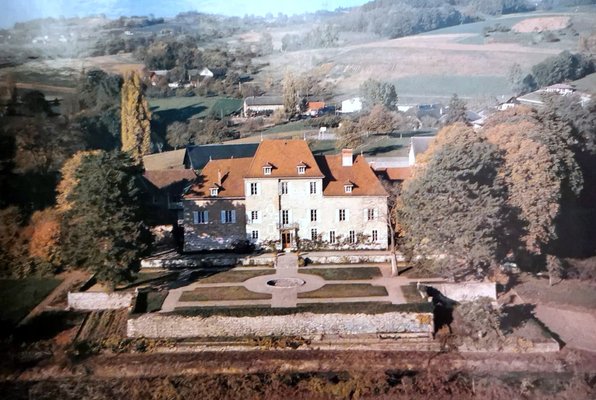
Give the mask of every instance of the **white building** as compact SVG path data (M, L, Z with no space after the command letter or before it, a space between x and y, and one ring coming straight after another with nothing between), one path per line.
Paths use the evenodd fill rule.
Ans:
M248 240L260 246L275 247L279 249L320 248L386 249L388 242L386 218L387 206L387 193L364 158L360 156L354 157L351 150L344 150L339 155L315 157L304 140L271 140L261 142L254 157L210 161L184 198L184 251L227 249L233 248L242 241Z
M341 113L349 113L358 112L362 110L362 101L360 97L356 97L354 98L353 98L342 101Z

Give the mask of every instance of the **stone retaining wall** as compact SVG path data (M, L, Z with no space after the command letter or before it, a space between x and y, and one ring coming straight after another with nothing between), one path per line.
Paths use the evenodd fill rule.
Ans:
M305 253L300 255L310 264L348 264L371 263L391 263L391 254L373 254L369 255L363 254L352 254L320 255ZM399 263L405 260L402 255L398 254L396 258Z
M307 337L318 335L335 335L401 333L418 334L425 337L430 337L434 329L433 313L416 313L390 312L379 314L323 314L303 313L278 316L244 317L215 316L207 317L190 317L171 315L145 314L136 318L129 319L127 323L127 335L131 337L170 338L213 337L224 336L236 337L245 336L260 336L293 335Z
M69 292L67 296L69 308L79 310L101 310L126 308L131 307L135 292L115 292L111 293L99 292Z
M166 257L163 258L157 257L149 259L143 259L140 266L147 269L154 268L164 268L168 269L185 268L214 267L222 267L235 266L239 264L246 266L272 266L275 260L275 255L267 256L250 257L238 255L228 254L224 256L220 255L188 256Z
M463 282L459 283L434 283L429 285L440 291L445 296L451 299L459 302L466 301L472 301L482 297L488 297L496 301L497 297L496 288L496 284L493 282Z

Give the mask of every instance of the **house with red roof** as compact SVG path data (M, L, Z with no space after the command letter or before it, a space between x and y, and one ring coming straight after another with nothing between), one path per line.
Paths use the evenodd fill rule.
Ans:
M258 247L265 246L280 249L316 248L341 249L386 249L388 241L386 220L387 204L387 193L371 168L362 155L353 156L352 150L344 149L341 154L315 157L304 140L266 140L261 142L253 157L210 160L183 197L184 221L184 251L224 250L231 249L248 240Z

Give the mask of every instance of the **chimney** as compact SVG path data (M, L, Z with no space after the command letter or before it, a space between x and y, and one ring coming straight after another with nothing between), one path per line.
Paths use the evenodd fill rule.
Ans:
M342 166L346 167L348 166L352 166L353 164L353 150L351 149L342 149Z
M218 169L218 179L217 183L220 187L222 183L222 174L220 169Z

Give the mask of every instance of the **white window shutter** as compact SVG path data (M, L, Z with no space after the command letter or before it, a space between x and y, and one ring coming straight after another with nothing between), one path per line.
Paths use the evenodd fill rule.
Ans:
M346 209L345 212L345 221L349 221L349 209Z
M335 216L335 222L339 222L339 218L340 210L338 209L336 209Z
M261 193L261 186L259 182L257 182L257 195L260 195Z
M198 211L193 211L193 222L194 224L198 224Z
M220 213L221 217L221 223L225 223L225 212L223 209Z
M209 213L208 211L204 211L204 223L208 223L209 221L208 215Z
M288 223L291 224L293 220L292 217L292 210L288 210Z
M368 220L368 209L366 208L363 210L364 212L363 220L366 221Z
M378 209L376 208L372 210L374 211L373 212L374 220L378 220Z
M232 223L236 223L236 210L232 210L231 213L231 221Z

